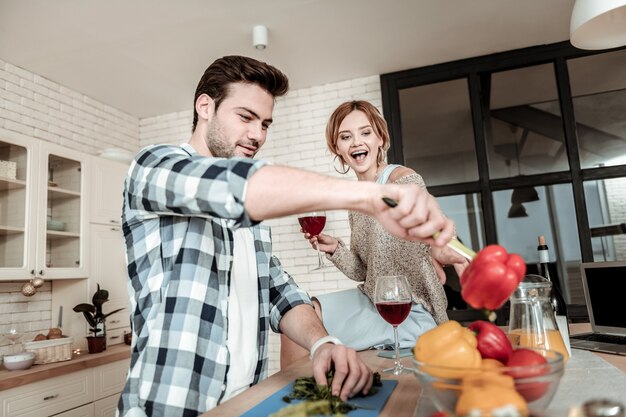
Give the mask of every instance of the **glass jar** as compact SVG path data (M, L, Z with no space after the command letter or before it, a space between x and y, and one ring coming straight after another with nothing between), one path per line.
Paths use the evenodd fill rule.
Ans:
M553 307L550 301L552 283L539 275L528 274L524 278L510 298L510 315L508 336L514 348L519 347L525 347L538 348L557 351L563 355L565 361L570 357L557 325Z

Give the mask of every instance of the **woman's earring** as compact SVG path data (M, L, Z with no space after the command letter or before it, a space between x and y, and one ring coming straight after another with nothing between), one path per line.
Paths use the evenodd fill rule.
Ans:
M335 170L337 172L343 175L348 173L350 168L345 166L345 164L343 160L339 155L335 155L333 159L333 167ZM341 170L339 169L335 166L335 162L338 158L341 164Z

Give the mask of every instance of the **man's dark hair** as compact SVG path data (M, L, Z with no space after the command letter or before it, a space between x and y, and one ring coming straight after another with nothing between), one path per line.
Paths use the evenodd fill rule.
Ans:
M200 95L206 94L214 100L215 104L215 110L217 110L222 101L228 96L228 89L230 84L239 82L255 84L262 88L274 97L279 97L285 95L288 91L289 86L287 76L276 68L266 63L248 57L240 56L225 56L214 61L205 71L197 87L194 98L194 114L192 132L196 129L198 115L195 109L195 105L196 101Z

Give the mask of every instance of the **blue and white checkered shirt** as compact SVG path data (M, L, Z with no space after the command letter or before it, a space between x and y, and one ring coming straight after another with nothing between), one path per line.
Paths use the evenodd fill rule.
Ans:
M133 337L130 371L118 405L119 414L125 416L195 416L216 406L223 396L230 359L227 344L229 283L233 261L233 231L239 227L252 227L257 262L259 311L258 358L254 384L267 377L268 357L268 333L271 327L275 332L283 315L297 304L310 303L309 297L282 268L277 258L273 257L270 228L251 220L243 207L247 179L266 162L243 158L209 158L200 155L188 144L181 146L154 145L141 150L131 165L124 192L123 227L126 242Z

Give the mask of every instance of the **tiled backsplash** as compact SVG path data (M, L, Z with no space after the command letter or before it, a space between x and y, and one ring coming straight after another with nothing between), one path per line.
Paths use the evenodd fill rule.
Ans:
M39 333L47 334L52 322L51 314L52 286L51 281L46 281L42 287L38 288L37 293L29 298L21 294L21 287L26 281L9 281L0 283L0 355L5 355L23 350L21 341L31 341ZM12 346L10 341L6 336L11 328L17 329L22 335L22 339Z

